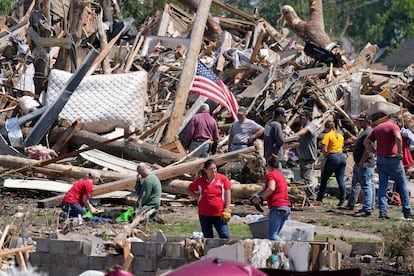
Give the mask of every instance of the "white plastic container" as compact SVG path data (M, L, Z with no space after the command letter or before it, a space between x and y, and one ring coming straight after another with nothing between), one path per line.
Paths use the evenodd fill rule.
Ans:
M285 240L310 241L314 241L315 226L310 224L300 222L292 220L287 220L284 225L279 235ZM268 218L266 217L258 220L254 222L248 224L253 237L254 238L259 238L268 239Z

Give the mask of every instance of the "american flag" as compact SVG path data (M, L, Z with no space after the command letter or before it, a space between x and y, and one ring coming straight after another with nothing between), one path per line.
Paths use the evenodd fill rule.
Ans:
M239 107L236 99L233 94L225 84L205 65L200 61L198 61L197 69L196 74L194 78L190 92L204 96L218 103L224 107L230 112L233 119L237 119L237 111Z

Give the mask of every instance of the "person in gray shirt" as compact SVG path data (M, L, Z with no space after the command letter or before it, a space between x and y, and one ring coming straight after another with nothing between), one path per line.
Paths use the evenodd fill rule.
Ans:
M316 125L311 121L312 117L311 113L307 110L303 110L300 114L300 120L302 128L294 135L299 137L299 145L296 150L299 157L299 161L301 177L304 179L306 185L309 187L307 191L308 196L314 196L315 181L314 180L314 164L317 157L317 132Z
M243 149L253 144L254 140L261 136L264 132L264 128L253 120L247 118L247 114L248 112L247 108L242 106L238 109L237 116L238 120L234 122L231 128L228 143L228 152Z
M280 152L284 142L285 135L282 129L282 124L287 121L287 115L285 109L282 107L276 107L273 112L273 118L266 123L264 131L264 156L266 160L273 154L274 154L280 157Z

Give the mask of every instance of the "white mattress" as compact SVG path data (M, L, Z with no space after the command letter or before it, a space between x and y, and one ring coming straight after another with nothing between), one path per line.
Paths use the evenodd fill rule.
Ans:
M81 118L82 124L82 129L97 133L101 133L110 131L117 127L129 128L131 130L142 130L144 123L144 108L146 103L147 87L147 76L146 72L133 72L124 74L94 75L85 77L70 98L59 115L59 117L67 120L72 124L77 118ZM73 74L60 70L55 69L50 72L48 88L46 95L46 103L50 104L56 101L65 85Z

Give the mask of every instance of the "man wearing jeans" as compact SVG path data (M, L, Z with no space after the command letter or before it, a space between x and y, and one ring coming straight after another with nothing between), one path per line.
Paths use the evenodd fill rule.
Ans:
M301 176L305 181L305 184L309 187L307 191L308 196L315 197L314 164L317 157L317 130L316 126L312 121L312 116L309 110L303 110L300 114L300 121L302 128L294 135L299 137L299 145L297 148L297 152L299 156L299 161Z
M355 144L353 153L356 169L355 168L357 180L360 184L363 191L364 196L362 209L355 213L355 216L360 217L366 217L371 216L372 211L373 207L373 194L372 177L375 166L375 157L373 153L366 150L364 143L365 138L372 132L371 122L369 117L365 114L361 113L357 119L359 122L360 127L364 130L359 136Z
M379 217L385 219L390 219L388 212L388 208L386 195L388 186L388 180L390 179L394 180L400 194L402 202L402 208L405 219L412 219L412 210L407 185L407 181L402 162L403 153L401 132L397 124L399 118L397 114L391 113L393 114L388 115L388 120L375 127L365 140L364 145L367 149L377 155L377 168L379 175L379 190L378 194L379 210ZM376 149L374 149L373 143L377 141Z

